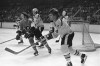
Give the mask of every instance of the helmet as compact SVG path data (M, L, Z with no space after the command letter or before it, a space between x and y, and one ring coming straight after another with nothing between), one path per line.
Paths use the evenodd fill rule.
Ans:
M32 10L35 14L36 12L37 14L38 10L37 8L33 8Z
M64 11L66 10L62 11L62 16L65 16L66 15L66 11Z

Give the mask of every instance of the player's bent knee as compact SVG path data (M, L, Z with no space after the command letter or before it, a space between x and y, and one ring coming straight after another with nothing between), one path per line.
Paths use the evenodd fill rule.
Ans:
M34 42L33 37L30 37L29 40L29 41L32 46Z
M75 52L75 50L71 47L69 47L69 52L72 54L76 53Z
M64 56L67 61L70 60L70 53L69 53L65 55Z
M44 46L45 45L47 44L47 41L45 40L41 42Z
M66 54L69 53L68 45L61 45L61 49L62 53Z

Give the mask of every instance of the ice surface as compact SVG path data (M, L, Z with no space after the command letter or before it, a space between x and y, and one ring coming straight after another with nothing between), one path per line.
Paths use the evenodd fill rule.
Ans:
M16 40L14 40L4 43L5 44L0 44L0 66L66 66L66 60L64 58L62 53L60 49L60 41L59 43L55 43L55 39L53 39L49 41L48 42L50 46L52 49L52 54L49 54L46 48L41 49L39 48L38 47L39 55L40 56L35 56L33 55L34 51L32 48L30 48L21 53L17 55L12 54L4 50L6 46L7 47L8 47L14 50L14 51L18 51L30 45L27 39L24 39L24 44L22 45L18 45ZM87 54L88 57L85 64L83 65L80 62L80 57L72 55L71 59L73 64L73 66L96 66L100 66L100 49L95 50L97 51L91 52L82 52L86 54ZM7 40L14 38L16 35L16 30L14 29L0 29L0 43ZM73 42L73 46L76 46L81 44L81 41L82 37L81 33L77 32L75 32L75 36ZM96 43L100 43L100 34L91 34L91 36L94 42ZM48 33L48 31L44 31L43 33L44 35Z

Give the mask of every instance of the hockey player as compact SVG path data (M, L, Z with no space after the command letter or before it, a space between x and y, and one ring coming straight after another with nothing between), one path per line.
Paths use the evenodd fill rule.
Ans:
M38 40L35 44L34 46L33 44L34 50L35 50L37 51L33 54L36 56L38 55L38 52L36 48L36 44L39 42L45 46L48 50L48 53L52 54L51 53L51 49L48 44L47 41L47 40L52 39L52 36L49 36L52 34L48 34L45 36L42 35L39 29L34 28L36 27L31 27L29 31L26 36L28 37L26 38L29 38L33 36L34 35L37 39ZM33 40L33 39L32 38L32 40Z
M51 28L57 28L53 30L56 31L61 37L61 49L63 53L64 51L64 56L67 62L67 66L72 66L72 63L70 59L71 59L71 54L78 56L82 57L81 58L81 63L85 63L87 57L86 54L81 54L78 50L74 50L72 47L72 41L74 36L74 32L73 32L68 24L60 19L59 17L59 13L57 9L55 8L51 9L49 12L49 17L51 21L52 19L53 23L53 27Z
M16 32L17 33L16 40L20 40L21 41L17 43L19 44L23 43L23 40L22 35L25 34L26 30L26 27L31 25L28 23L28 16L26 12L22 12L20 16L21 18L21 20L17 22L17 26L18 28Z
M33 21L36 29L39 29L41 33L43 32L44 28L43 21L38 13L38 9L37 8L33 8L32 10L33 16ZM39 47L42 47L44 45L42 44L41 43ZM37 38L36 37L36 39L37 39Z
M45 37L43 36L42 35L39 29L36 29L33 25L31 28L31 24L32 24L29 20L29 18L27 14L28 13L23 12L21 15L22 21L20 22L19 29L17 32L18 33L16 37L17 40L20 39L21 34L22 36L23 34L25 38L28 38L29 42L32 46L32 47L34 50L35 51L34 54L36 57L38 55L38 51L36 47L36 45L39 41L40 42L45 45L48 50L49 53L51 53L51 49L48 44ZM36 43L34 43L34 35L38 40L38 42Z
M22 39L22 35L24 35L24 37L29 39L29 42L32 46L35 52L33 53L35 54L39 53L38 52L36 48L36 45L34 43L34 39L33 41L34 35L33 33L29 35L28 32L29 34L29 30L31 26L31 22L29 21L28 20L29 17L27 13L25 12L23 12L23 14L22 12L20 16L22 20L20 22L19 27L19 31L18 29L16 38L17 40L21 40L22 43L24 41L20 39Z
M62 16L59 18L63 21L68 22L68 16L66 15L66 11L64 9L62 12ZM60 41L60 37L59 35L59 39L56 40L56 42L59 42Z
M16 34L17 32L16 40L19 40L18 44L23 44L24 43L23 40L22 35L19 34L21 33L18 33L20 29L20 24L21 20L18 18L16 21L16 25L13 26L17 29L17 30ZM20 35L20 36L19 37L19 35Z
M71 26L70 17L65 9L64 11L63 9L62 14L62 20L66 22L69 26Z
M43 21L38 13L38 9L37 8L33 8L32 13L33 11L33 20L35 24L35 28L39 29L41 33L42 33L42 32L44 29Z
M69 20L69 17L66 10L63 10L62 12L62 16L60 16L60 19L65 22L70 26L71 24ZM59 42L60 41L60 37L59 35L59 39L56 40L56 42Z

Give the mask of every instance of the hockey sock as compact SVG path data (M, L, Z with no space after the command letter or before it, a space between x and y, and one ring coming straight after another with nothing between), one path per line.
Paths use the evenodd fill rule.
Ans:
M71 62L71 57L69 52L68 54L64 55L65 58L67 62Z
M38 52L36 46L33 46L34 51L37 52Z
M45 44L45 45L47 49L51 49L48 44Z
M51 49L47 43L45 45L48 50L48 51L51 55Z

